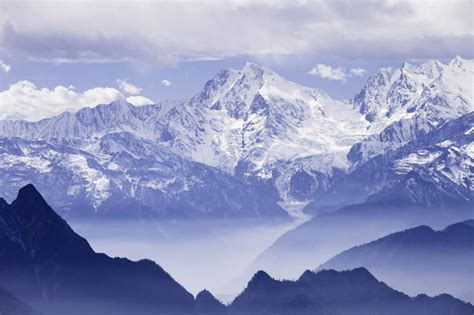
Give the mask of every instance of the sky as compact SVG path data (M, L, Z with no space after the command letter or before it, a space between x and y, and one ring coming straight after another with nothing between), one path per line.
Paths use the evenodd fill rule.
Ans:
M187 98L198 92L209 78L223 68L240 68L248 61L272 69L289 80L325 90L334 98L345 99L353 97L363 86L367 78L382 67L399 66L406 61L415 63L434 58L446 63L457 55L467 58L474 58L473 36L474 1L422 0L384 0L256 1L242 0L216 1L42 1L0 0L0 119L20 119L36 120L68 110L73 111L83 107L110 102L118 98L125 98L138 105L165 100Z

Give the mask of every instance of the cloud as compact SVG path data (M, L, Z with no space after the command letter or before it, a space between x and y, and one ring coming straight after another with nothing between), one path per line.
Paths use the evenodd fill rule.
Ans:
M125 99L124 95L115 88L105 87L98 87L87 90L81 93L74 91L73 87L56 86L52 89L37 87L34 83L24 80L11 85L8 89L0 92L0 119L22 119L30 121L36 121L45 118L54 116L66 111L73 112L85 107L92 107L101 104L107 104L119 99ZM126 99L131 103L135 105L141 105L153 103L154 102L142 96L133 96Z
M130 96L126 98L127 101L132 104L138 106L153 104L155 104L155 102L148 98L141 96Z
M86 6L80 1L49 2L23 1L0 2L0 54L56 63L151 62L170 64L185 60L219 59L234 56L310 55L349 58L452 58L456 53L469 58L473 56L472 0L445 1L433 0L387 0L381 1L367 0L355 1L333 0L297 1L246 1L238 0L222 2L214 1L201 2L179 1L131 1L112 5L107 1L93 1ZM107 23L102 22L107 15Z
M325 79L337 81L345 81L349 78L354 76L359 77L363 76L368 72L364 69L359 67L355 68L351 68L348 73L343 67L332 68L332 66L323 64L318 64L310 70L308 74L319 77Z
M172 85L171 81L165 79L161 81L161 84L166 87L168 87Z
M126 93L130 95L136 95L140 94L142 89L136 86L135 85L124 80L118 80L120 79L116 80L116 81L120 89Z
M358 77L362 77L362 76L366 75L367 71L365 69L358 67L356 68L354 68L350 69L350 73L354 76Z
M0 62L0 69L7 73L11 70L11 65L4 63L1 59Z
M322 64L319 64L314 67L308 72L309 74L314 76L318 76L324 79L334 80L341 81L345 81L347 78L347 74L342 67L334 68L330 66Z

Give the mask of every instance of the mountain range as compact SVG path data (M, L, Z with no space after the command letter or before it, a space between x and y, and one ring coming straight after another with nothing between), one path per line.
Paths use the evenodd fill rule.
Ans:
M342 252L318 267L319 270L324 269L347 270L363 266L372 272L377 278L382 280L391 286L410 294L417 294L421 292L432 294L449 293L468 301L474 301L474 290L472 285L474 278L474 220L469 220L450 225L441 231L436 231L427 226L421 226L392 234L365 244L354 247Z
M431 61L416 65L405 63L399 68L382 69L369 79L361 92L349 101L334 100L322 90L306 87L286 80L271 70L249 63L239 70L229 69L220 72L205 84L200 92L188 99L136 107L122 100L113 103L66 113L37 122L0 121L0 163L2 170L0 193L12 201L17 189L30 182L38 186L55 208L67 217L94 218L229 218L242 217L269 220L305 219L317 213L364 201L368 198L406 180L406 175L423 174L423 180L436 185L435 190L447 191L451 199L472 202L473 192L472 164L473 160L472 129L467 129L463 139L455 139L446 133L444 139L425 148L423 141L452 121L463 118L465 127L472 127L473 102L471 79L474 74L474 61L457 57L447 64ZM424 196L426 203L437 203L439 195L430 195ZM355 182L357 193L349 193ZM388 174L383 173L388 165Z
M155 262L145 260L134 262L124 258L113 258L95 252L84 238L75 233L69 226L45 201L32 184L20 189L16 200L9 204L0 198L0 277L2 286L13 294L0 289L0 309L7 314L37 314L12 295L14 295L45 314L82 314L86 315L113 314L308 314L379 314L412 314L425 315L448 314L457 315L472 314L474 307L447 294L431 297L420 295L412 298L380 282L365 269L361 268L340 272L332 270L317 272L305 271L296 282L274 280L264 271L257 272L242 293L229 305L223 305L205 289L194 298Z
M151 261L145 260L134 262L124 258L111 258L104 254L96 253L85 239L75 233L69 226L45 201L32 184L21 188L16 199L10 205L0 198L0 273L1 285L18 298L42 312L49 314L188 314L194 310L194 297L189 293L158 265Z
M473 310L472 306L445 294L434 297L419 295L413 298L391 288L384 283L379 281L364 268L357 268L352 270L339 272L332 270L321 271L316 273L309 271L304 272L296 281L283 281L272 279L265 271L260 271L255 274L245 290L233 301L229 308L231 314L257 314L261 315L280 314L305 314L340 315L344 314L359 315L386 315L393 314L420 315L471 314Z

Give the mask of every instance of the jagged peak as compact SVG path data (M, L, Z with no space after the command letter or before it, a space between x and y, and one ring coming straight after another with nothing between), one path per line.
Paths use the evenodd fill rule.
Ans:
M241 72L246 74L251 73L259 76L265 73L274 73L273 71L263 67L251 62L247 62L244 67L240 70Z
M449 62L449 65L460 65L467 61L473 61L471 60L462 58L461 56L457 55Z
M21 212L23 217L35 217L38 215L42 216L46 216L55 215L55 213L50 207L42 196L33 184L28 184L19 190L17 197L11 204L17 211Z
M249 284L261 283L264 282L273 281L273 279L269 274L262 270L260 270L256 272L252 278Z
M44 201L43 197L41 195L33 184L29 183L20 189L17 196L16 200L22 200L26 198L30 200L31 200L40 201L38 200Z

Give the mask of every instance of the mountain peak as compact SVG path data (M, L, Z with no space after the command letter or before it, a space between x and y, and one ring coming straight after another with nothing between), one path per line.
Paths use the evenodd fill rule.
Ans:
M252 284L267 283L265 282L273 281L273 277L272 279L269 274L262 270L260 270L256 272L249 283L249 285Z
M196 299L200 298L204 298L213 297L213 296L210 291L206 290L208 289L204 289L202 290L196 295Z
M433 59L422 63L413 63L404 62L400 68L388 69L382 69L368 79L363 89L353 100L354 108L358 109L371 124L372 133L378 133L391 124L402 120L415 122L419 118L423 118L418 120L426 125L426 130L430 126L435 126L444 121L456 118L472 110L470 79L473 67L469 62L458 56L447 65Z
M15 294L35 303L42 311L47 309L47 313L62 314L66 311L74 310L73 314L94 314L100 309L98 313L117 314L137 314L133 310L139 310L138 314L191 314L194 304L193 297L166 272L154 262L147 260L133 262L125 258L111 258L104 254L95 253L86 240L74 232L65 221L48 206L37 203L37 199L42 198L33 185L27 185L20 190L19 197L4 211L0 211L0 277L3 286L14 289ZM0 288L0 307L3 305Z
M33 184L30 183L25 186L21 188L20 189L17 196L16 201L23 201L27 200L35 202L45 202L42 196Z
M195 310L197 314L221 314L225 313L226 309L225 305L215 298L208 290L205 289L198 293L195 299Z
M470 60L465 59L458 55L457 55L450 61L449 65L454 65L459 66L463 64L465 62Z
M247 62L243 68L240 70L245 74L251 73L258 76L264 75L262 74L266 73L273 73L273 71L258 65L254 63L248 62Z
M370 279L377 279L364 267L359 267L348 271L346 272L352 275L363 277Z
M243 66L243 70L251 69L252 70L263 70L263 67L260 66L254 63L247 61L244 67Z

